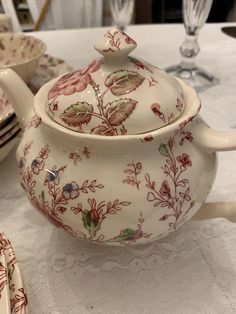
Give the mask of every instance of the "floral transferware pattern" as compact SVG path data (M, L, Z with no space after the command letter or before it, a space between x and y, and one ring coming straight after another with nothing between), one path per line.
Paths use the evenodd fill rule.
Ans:
M44 146L32 161L30 167L26 165L26 159L34 142L30 142L24 146L23 155L19 160L19 166L21 178L21 184L33 205L47 216L47 218L59 227L61 227L75 236L85 239L97 242L102 242L106 239L102 232L102 222L110 215L115 215L129 206L131 202L118 199L110 201L97 201L95 197L89 198L90 194L96 194L97 190L106 188L103 184L98 183L96 179L79 182L71 181L61 186L61 179L67 167L66 165L59 167L55 165L50 169L46 168L45 163L49 156L50 152L49 144ZM119 237L123 234L121 242L137 241L141 237L147 238L150 236L142 231L141 225L138 225L137 230L130 228L120 231L120 236L105 241L118 242ZM79 230L64 223L64 216L70 212L81 220L84 230ZM36 192L37 176L46 170L47 173L44 179L44 188L38 196ZM83 203L80 202L80 196L83 194L88 195L87 201Z
M28 301L24 289L21 277L20 278L19 268L16 257L13 251L12 246L9 240L4 233L0 233L0 257L5 255L6 267L0 262L0 302L1 300L1 295L4 291L4 289L9 289L11 313L25 314L26 313ZM0 303L0 312L1 310L1 301Z
M104 38L95 45L95 48L104 55L103 59L95 60L84 68L65 75L50 86L47 97L47 102L46 106L48 115L56 122L68 128L81 133L88 133L109 136L135 134L145 132L162 127L176 119L184 109L184 100L182 90L180 84L174 79L167 80L166 75L156 67L131 57L126 56L136 45L135 41L119 30L113 30L105 34ZM114 58L121 61L109 69L109 60ZM170 89L168 102L162 91L163 87ZM147 123L139 123L140 119L145 120ZM126 63L122 58L126 57ZM155 119L157 115L159 119Z
M115 169L121 176L121 183L127 191L126 198L119 197L119 191L115 199L107 199L106 192L110 186L96 178L85 179L84 174L81 179L80 169L87 163L91 163L96 156L96 151L91 154L89 145L85 146L80 145L75 151L65 152L64 164L50 163L52 151L48 143L35 154L32 148L37 146L31 141L24 145L22 154L18 161L22 187L26 192L33 206L39 210L52 222L57 226L65 230L74 236L87 240L99 243L122 244L130 244L155 238L155 233L145 227L146 212L138 208L138 203L134 204L128 194L134 192L146 199L147 208L152 209L156 216L156 223L161 222L165 231L160 236L168 231L175 230L187 219L190 211L194 205L193 193L189 178L189 172L193 165L193 161L189 153L185 152L185 145L194 141L190 131L181 129L174 136L169 138L166 142L156 143L160 161L163 160L161 166L161 175L156 176L142 159L129 161L123 164L123 169ZM118 221L120 215L124 216L122 225L119 232L114 230L113 235L106 236L106 229L111 217L117 215ZM124 218L135 209L138 225L129 225ZM42 126L34 116L26 132L32 132ZM67 180L69 169L77 171L71 180ZM142 143L151 143L155 140L150 136ZM78 170L79 176L75 177Z

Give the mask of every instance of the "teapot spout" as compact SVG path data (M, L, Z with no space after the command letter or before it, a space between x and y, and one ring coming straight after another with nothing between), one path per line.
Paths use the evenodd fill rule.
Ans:
M24 129L27 123L33 115L33 106L34 96L33 94L24 82L13 70L9 69L5 69L0 71L0 85L7 95L12 104L13 107L19 122L22 128Z

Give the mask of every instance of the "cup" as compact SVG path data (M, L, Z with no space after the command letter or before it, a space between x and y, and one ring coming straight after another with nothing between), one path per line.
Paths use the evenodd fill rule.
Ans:
M9 32L13 32L12 22L10 16L1 13L0 16L0 33Z

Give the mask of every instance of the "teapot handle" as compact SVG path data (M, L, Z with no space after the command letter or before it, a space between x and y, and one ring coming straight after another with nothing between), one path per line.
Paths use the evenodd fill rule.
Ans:
M203 149L205 149L210 152L221 151L227 151L236 150L236 131L217 131L212 129L205 124L201 119L197 119L195 124L193 125L192 130L193 135L196 143L197 142Z

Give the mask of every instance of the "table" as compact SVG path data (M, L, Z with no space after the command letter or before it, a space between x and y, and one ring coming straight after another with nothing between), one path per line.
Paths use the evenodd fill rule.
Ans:
M225 219L217 219L190 222L175 233L160 241L143 247L127 248L106 248L82 243L52 226L31 207L19 186L15 160L13 151L7 160L0 164L0 230L6 233L12 242L21 267L32 312L37 314L98 313L108 314L127 313L236 313L236 226ZM201 114L212 127L220 130L236 128L236 40L223 34L220 29L224 24L207 24L201 31L199 40L201 51L196 62L221 79L220 85L214 87L201 94L202 106ZM178 49L185 37L183 25L141 25L128 27L128 32L139 44L133 55L144 59L162 68L178 62L180 57ZM95 40L105 32L104 28L40 32L32 34L45 41L49 54L65 59L72 67L81 67L99 55L92 48ZM236 202L236 152L219 153L219 166L217 178L208 197L208 202Z

